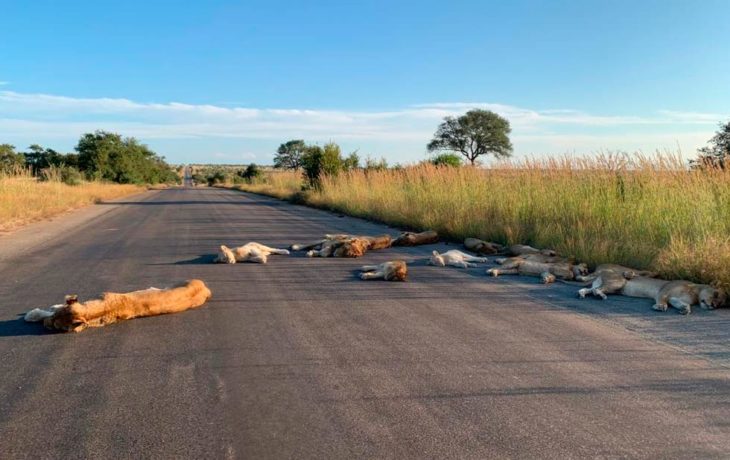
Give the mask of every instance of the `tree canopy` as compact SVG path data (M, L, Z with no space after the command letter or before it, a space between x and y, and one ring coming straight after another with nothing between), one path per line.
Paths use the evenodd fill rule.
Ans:
M274 158L274 167L282 169L297 169L302 167L302 156L305 152L307 146L303 140L291 140L280 145Z
M24 168L24 160L22 155L16 152L15 146L8 144L0 144L0 173L11 173L20 168Z
M149 183L153 184L177 180L177 175L161 157L133 137L124 138L119 134L102 131L97 131L93 133L88 133L82 136L75 148L79 155L78 160L79 167L90 179L100 179L123 183Z
M709 145L698 150L698 157L690 162L693 167L701 168L704 167L714 167L724 169L730 164L730 121L719 124L719 129L713 137L708 142Z
M509 121L493 112L479 109L474 109L459 117L446 117L435 133L433 138L427 146L428 152L445 151L457 152L462 155L474 166L479 156L491 154L497 158L510 157L512 150L512 145L509 139L509 135L511 131Z

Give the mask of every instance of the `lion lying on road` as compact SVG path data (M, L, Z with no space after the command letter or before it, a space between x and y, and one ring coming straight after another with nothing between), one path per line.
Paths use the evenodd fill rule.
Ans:
M696 305L709 310L721 307L727 302L727 293L721 289L702 284L697 284L682 280L671 281L642 277L626 280L625 286L621 290L621 294L632 297L651 298L656 302L652 308L658 311L666 311L670 305L677 309L682 314L690 314L692 306Z
M390 248L393 242L392 238L386 234L376 236L360 235L338 234L326 234L324 239L331 240L344 240L359 239L366 240L368 245L367 250L377 250Z
M509 254L513 256L520 256L532 254L540 254L548 256L557 256L557 252L551 249L539 249L532 247L528 245L513 245L508 248Z
M577 276L588 274L588 269L586 264L574 264L570 262L561 261L557 262L546 262L530 260L522 257L515 257L504 260L501 267L487 270L487 274L490 274L495 277L502 275L516 275L539 276L545 284L553 283L557 278L564 280L573 280Z
M234 264L238 262L250 262L267 264L268 256L272 254L289 255L289 250L272 248L255 242L250 242L242 246L231 249L224 245L220 245L220 250L214 263L223 263Z
M376 265L367 265L360 268L361 273L360 278L364 280L375 279L383 279L386 281L405 281L407 276L407 266L406 262L398 260L399 261L391 261Z
M591 282L590 288L583 288L578 291L578 295L582 298L589 294L597 296L605 300L609 294L620 294L628 280L638 277L644 277L651 278L657 274L647 271L642 271L615 264L602 264L597 267L593 273L585 276L575 276L577 281Z
M653 299L655 303L652 308L658 311L666 311L670 305L677 309L682 314L690 314L692 306L697 305L705 309L714 309L723 306L727 300L727 294L722 290L708 285L692 283L684 280L668 281L649 277L656 275L652 272L638 271L618 265L607 264L598 267L592 275L576 278L582 280L593 280L591 287L582 289L577 292L582 298L589 294L593 294L605 299L608 294L621 294L627 296Z
M672 281L663 286L655 299L654 309L660 311L666 311L669 305L679 310L680 314L691 314L691 306L698 305L702 308L710 310L721 307L727 302L727 294L722 290L708 285L691 283L691 282L681 280L677 281Z
M407 232L400 233L402 234L392 242L392 246L413 246L437 243L439 239L437 231L430 230L419 233Z
M391 246L392 240L389 235L371 236L359 236L343 234L329 234L323 239L308 243L302 244L294 244L290 247L295 251L308 250L307 257L361 257L369 250L374 250L387 248Z
M108 292L103 294L101 299L88 301L83 303L78 302L75 296L67 296L66 304L60 306L56 305L44 314L38 312L38 308L26 314L26 320L38 321L42 318L46 328L69 332L78 332L90 327L99 327L125 320L141 317L180 312L203 305L213 295L202 280L194 279L171 288L162 290L154 288L126 293L116 293Z
M445 267L443 266L451 266L463 268L477 267L476 263L484 263L488 262L488 259L483 257L478 257L470 255L458 250L450 250L441 254L437 251L434 250L429 260L430 265Z
M492 255L501 253L505 250L504 246L496 243L483 241L483 240L475 238L466 238L463 243L465 248L470 251L478 254L487 255Z

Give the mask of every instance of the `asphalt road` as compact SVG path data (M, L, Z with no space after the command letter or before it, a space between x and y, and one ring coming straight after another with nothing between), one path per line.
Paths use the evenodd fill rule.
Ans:
M397 233L396 229L237 192L215 189L175 189L151 192L113 205L75 225L50 224L60 232L26 248L20 243L39 226L0 239L6 255L0 262L0 458L557 458L730 458L730 311L700 312L689 317L651 312L648 302L615 298L606 302L575 299L571 285L544 286L529 278L486 278L483 270L427 267L423 260L433 247L397 248L371 253L359 260L272 256L268 264L211 265L217 245L254 241L281 246L333 232ZM47 334L40 325L24 323L17 315L32 308L60 302L68 292L88 299L106 290L121 291L168 285L194 276L207 282L215 295L205 307L179 314L134 320L77 334ZM408 283L364 282L355 277L354 268L394 258L412 261Z

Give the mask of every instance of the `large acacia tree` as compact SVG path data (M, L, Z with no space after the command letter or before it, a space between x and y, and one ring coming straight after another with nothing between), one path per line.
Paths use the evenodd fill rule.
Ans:
M513 149L509 137L511 130L508 120L491 111L474 109L459 117L446 117L435 133L433 138L427 147L429 152L448 151L460 153L474 166L479 156L491 154L497 158L509 157Z
M291 169L297 169L303 166L302 159L307 147L303 140L291 140L280 145L274 158L274 168Z

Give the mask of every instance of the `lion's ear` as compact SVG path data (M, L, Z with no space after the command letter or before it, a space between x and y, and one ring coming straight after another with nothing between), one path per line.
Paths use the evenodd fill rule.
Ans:
M432 251L432 255L437 256L439 255L438 251L434 250Z
M223 251L227 251L229 248L225 245L221 245L220 248Z
M78 295L74 295L66 295L65 298L65 304L68 305L72 305L76 303L78 303Z

